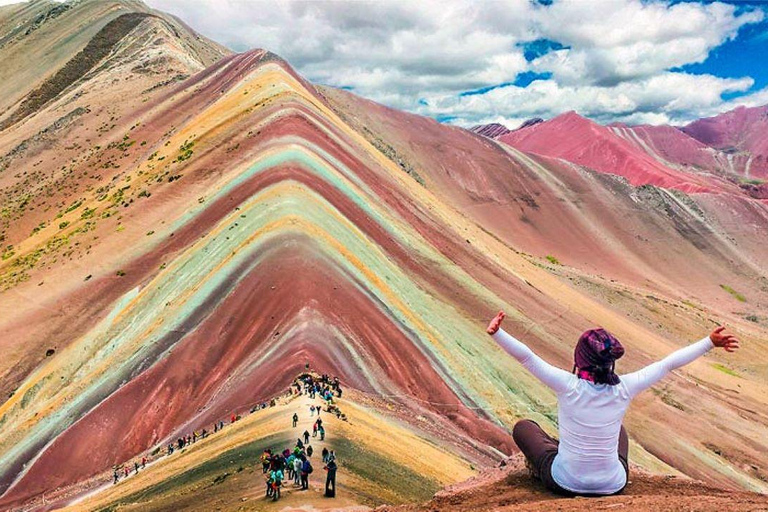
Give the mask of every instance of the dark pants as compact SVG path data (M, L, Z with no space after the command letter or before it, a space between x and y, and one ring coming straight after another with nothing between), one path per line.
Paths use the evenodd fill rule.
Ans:
M308 481L309 475L306 473L302 472L301 477L301 481L302 489L304 490L308 489Z
M522 420L515 424L513 431L513 439L525 456L536 478L540 479L548 489L561 495L570 496L581 495L564 489L558 485L552 477L551 468L558 451L558 441L544 432L538 424L531 420ZM627 481L629 472L628 465L628 450L629 444L626 429L622 426L620 431L618 447L619 460L627 473ZM623 488L615 493L621 493Z
M336 469L330 469L328 471L325 488L325 497L335 497L336 483Z

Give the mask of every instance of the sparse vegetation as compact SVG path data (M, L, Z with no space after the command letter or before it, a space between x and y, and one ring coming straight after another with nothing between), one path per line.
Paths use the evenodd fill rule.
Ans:
M740 293L735 290L731 287L727 285L721 284L720 287L725 291L732 295L735 299L741 302L746 302L746 298Z
M560 265L560 263L558 259L554 256L550 255L547 255L546 258L549 262L555 265Z
M752 314L745 316L745 319L751 322L758 323L759 319L757 315L753 314Z
M81 214L81 219L88 219L93 217L96 210L96 208L86 208Z
M732 376L739 377L740 375L735 371L723 365L718 363L715 363L711 365L716 369L722 372Z
M179 150L179 154L174 161L178 162L182 162L187 160L191 158L193 154L193 148L195 143L193 139L193 141L186 141L180 146Z

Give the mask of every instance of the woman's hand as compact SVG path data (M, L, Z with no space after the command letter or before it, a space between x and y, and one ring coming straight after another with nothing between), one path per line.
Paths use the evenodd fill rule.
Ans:
M733 334L724 333L725 327L723 326L719 326L710 334L709 338L716 347L724 348L728 352L735 352L739 347L739 340Z
M501 324L505 317L505 313L501 310L490 322L487 328L487 333L491 335L495 334L498 330L500 328Z

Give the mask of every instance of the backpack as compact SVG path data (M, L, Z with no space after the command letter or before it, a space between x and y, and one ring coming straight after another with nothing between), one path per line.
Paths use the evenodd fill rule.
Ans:
M311 474L313 472L313 468L311 464L311 463L307 465L307 471L306 469L307 474Z

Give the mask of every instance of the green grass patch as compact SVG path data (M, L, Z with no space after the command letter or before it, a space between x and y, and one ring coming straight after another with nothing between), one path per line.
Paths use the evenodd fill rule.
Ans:
M195 485L198 491L202 490L200 486L206 487L220 483L230 475L243 470L239 468L258 468L261 472L259 459L265 448L280 448L289 446L291 439L284 434L270 436L236 448L223 453L217 457L192 468L180 474L122 498L101 509L101 512L116 510L122 505L148 504L183 487ZM318 469L322 472L322 466L315 468L313 475L318 475ZM178 451L169 457L178 457Z
M763 184L767 182L766 181L761 179L753 178L749 178L744 177L740 178L740 184L752 185L756 185L758 186Z
M344 438L334 439L333 444L339 463L344 469L395 493L406 501L413 501L417 502L429 500L442 486L439 482L419 474L383 456L368 450ZM378 497L371 497L374 501L380 501Z
M558 259L554 256L550 255L547 255L546 258L549 262L555 265L559 265L561 264Z
M175 161L182 162L191 158L193 154L193 148L195 143L193 139L193 141L186 141L181 145L179 149L179 153Z
M721 284L720 287L724 290L730 294L737 300L741 302L746 302L746 298L740 293L735 290L731 287L727 285Z
M713 363L712 366L716 369L731 376L740 377L740 375L735 371L721 364L717 363Z

